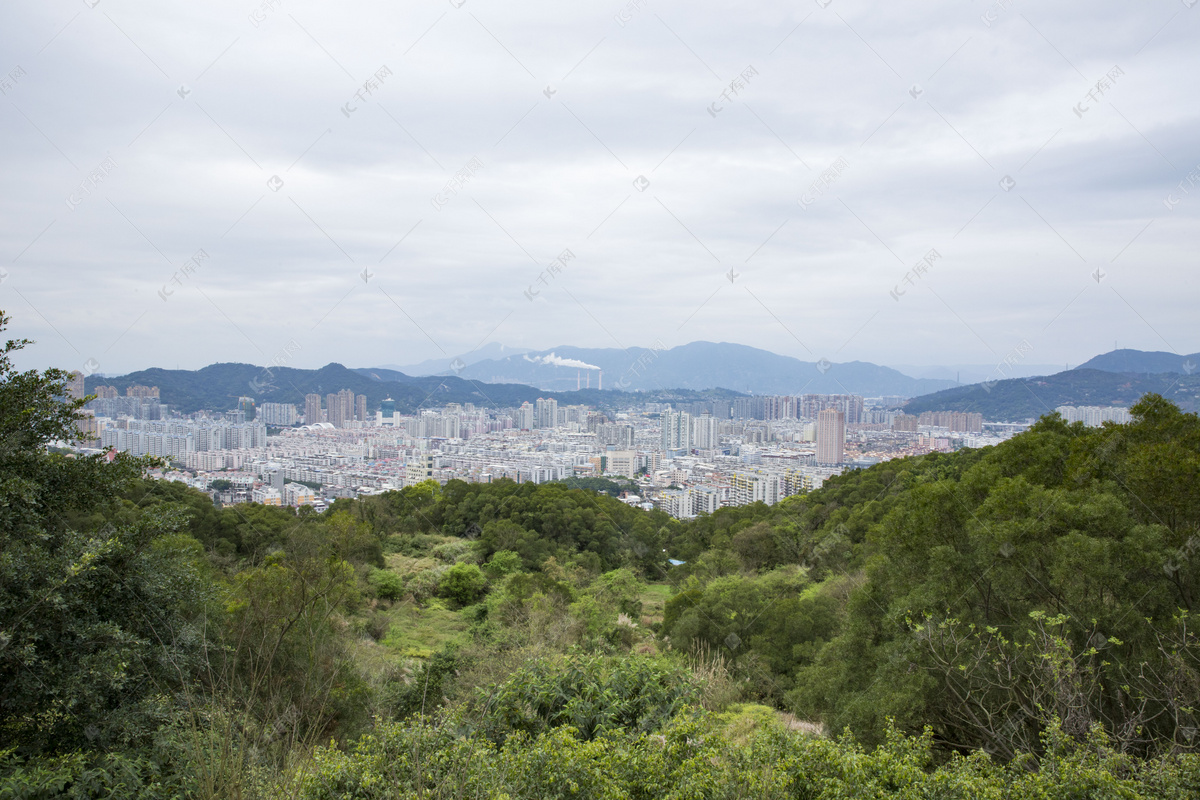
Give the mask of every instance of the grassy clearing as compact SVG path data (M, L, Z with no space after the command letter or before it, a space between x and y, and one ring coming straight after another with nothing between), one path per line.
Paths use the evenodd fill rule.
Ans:
M411 603L399 603L388 611L391 627L380 644L392 654L400 658L428 658L444 646L463 639L468 626L459 613L448 609L440 601L432 600L423 609Z
M663 619L663 614L665 605L672 595L673 587L668 584L648 584L640 596L644 624L661 623Z
M397 553L385 554L385 561L388 568L402 576L411 573L416 573L439 566L443 563L432 557L412 557Z

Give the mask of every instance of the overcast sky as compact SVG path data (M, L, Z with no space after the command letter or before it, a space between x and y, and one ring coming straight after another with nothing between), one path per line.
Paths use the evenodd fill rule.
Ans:
M0 14L0 175L0 307L14 318L9 333L39 340L17 363L118 374L151 366L195 368L217 361L364 366L453 356L492 341L525 348L672 346L696 340L740 342L800 358L902 364L1030 362L1076 364L1114 346L1196 352L1197 234L1200 230L1200 11L1192 0L1045 2L801 0L794 2L388 2L41 0L5 3Z

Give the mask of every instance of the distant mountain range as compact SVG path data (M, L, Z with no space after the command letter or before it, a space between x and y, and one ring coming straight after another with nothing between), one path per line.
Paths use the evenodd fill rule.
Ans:
M957 385L972 384L1004 377L1016 378L1047 375L1070 369L1069 365L1057 364L1034 364L1021 363L1007 368L1008 372L1002 376L996 364L953 364L920 366L916 365L890 364L889 366L910 377L921 379L933 379L949 381Z
M258 405L267 402L290 403L303 410L305 395L312 392L323 395L347 389L366 396L369 409L375 410L384 398L392 397L399 412L411 413L421 408L436 408L452 402L475 404L482 407L506 407L534 401L539 397L553 397L561 403L600 406L621 405L633 396L620 391L592 389L575 392L547 392L531 386L515 384L488 384L452 376L413 377L397 371L384 369L350 369L336 362L314 370L280 367L270 369L242 363L221 363L194 370L172 370L153 368L115 377L92 376L86 379L85 386L89 394L98 385L112 385L122 392L130 385L158 386L162 403L175 406L184 413L206 410L227 410L235 407L240 396L253 397ZM735 392L719 390L703 392L682 389L638 395L641 399L665 402L689 401L736 396Z
M422 362L439 368L433 373L492 383L522 383L553 391L572 391L578 386L596 388L602 379L604 387L632 391L650 391L681 388L699 390L719 388L754 394L850 393L868 396L896 395L910 397L955 386L955 380L913 378L894 369L865 362L804 361L743 345L727 343L695 342L668 349L557 347L551 350L522 352L506 355L495 353L476 359L484 350L449 360Z
M1099 355L1080 365L1077 369L1093 369L1119 373L1142 374L1164 374L1168 373L1190 375L1196 372L1200 361L1200 353L1184 355L1159 351L1144 351L1128 349L1122 349Z
M484 360L500 359L510 356L531 352L526 348L516 348L497 343L490 343L471 352L450 357L430 359L411 365L382 364L381 367L411 376L454 375L454 369L458 364L471 365Z
M1186 411L1196 411L1200 406L1200 375L1119 373L1096 369L1077 368L1047 376L1003 380L953 388L912 399L904 407L906 412L912 414L939 410L980 412L985 420L1019 422L1040 417L1053 411L1060 405L1087 406L1131 406L1143 395L1151 392L1161 394Z
M912 398L905 407L910 414L928 410L975 411L994 421L1019 421L1044 415L1060 405L1130 405L1147 392L1160 393L1187 411L1200 410L1200 354L1183 355L1122 349L1099 355L1077 368L1046 375L959 386L955 381L911 377L894 369L865 362L807 362L747 346L725 343L695 342L670 349L599 349L560 347L550 351L521 352L498 345L488 347L452 360L446 374L417 376L389 367L351 369L335 362L314 370L281 367L268 370L249 364L221 363L193 371L152 368L117 377L92 376L86 382L88 392L101 383L122 389L135 384L158 386L162 400L184 412L233 409L239 396L253 396L257 402L293 403L302 409L306 393L328 394L345 388L366 396L372 410L389 395L402 413L457 402L489 407L515 406L542 397L602 407L625 406L635 401L683 402L751 394L850 393L872 397L892 395Z

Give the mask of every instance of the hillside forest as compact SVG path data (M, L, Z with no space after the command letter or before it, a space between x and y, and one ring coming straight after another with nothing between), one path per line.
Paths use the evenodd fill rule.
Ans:
M1200 643L1191 617L1200 595L1200 418L1151 393L1134 405L1132 424L1087 428L1047 414L1031 430L994 447L888 461L832 479L819 490L778 503L729 508L687 522L628 505L599 485L425 483L333 505L324 513L250 504L218 508L208 496L178 483L147 478L155 462L122 454L77 458L53 446L72 438L82 401L65 399L65 371L17 371L10 357L31 342L11 339L0 352L0 798L859 798L1188 798L1200 796Z

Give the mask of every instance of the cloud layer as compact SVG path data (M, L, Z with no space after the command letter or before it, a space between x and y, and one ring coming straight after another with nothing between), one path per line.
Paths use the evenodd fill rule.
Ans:
M848 0L790 3L644 3L360 2L351 7L296 1L151 4L123 0L55 0L3 11L2 169L8 178L0 207L0 306L15 318L13 333L38 339L23 365L124 371L231 361L366 365L449 357L494 341L527 348L676 345L694 340L737 341L808 360L995 364L1013 356L1048 363L1076 363L1115 346L1194 352L1194 234L1200 209L1200 128L1193 86L1200 10L1177 0L1047 4L931 2L917 9Z

